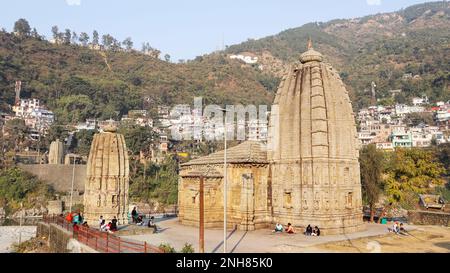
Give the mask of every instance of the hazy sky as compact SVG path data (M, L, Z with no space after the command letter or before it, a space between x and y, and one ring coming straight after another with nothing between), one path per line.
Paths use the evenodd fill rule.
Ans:
M100 34L109 33L121 41L129 36L133 38L136 48L140 49L143 42L148 41L151 45L172 56L172 60L189 59L221 48L223 41L225 45L235 44L251 38L260 38L277 33L288 28L297 27L309 22L324 21L340 18L350 18L383 12L394 11L414 4L428 2L424 0L258 0L166 0L162 1L148 0L7 0L2 0L0 6L0 26L11 32L15 20L25 17L39 33L51 37L51 26L58 25L61 31L67 28L78 33L85 32L91 34L95 28Z

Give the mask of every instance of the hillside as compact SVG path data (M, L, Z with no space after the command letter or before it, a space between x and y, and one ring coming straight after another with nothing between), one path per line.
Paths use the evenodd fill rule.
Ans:
M369 89L373 80L377 85L377 95L379 99L388 98L390 89L403 89L404 93L396 98L398 102L403 102L414 96L428 95L431 101L450 99L449 85L450 81L450 2L435 2L413 6L397 12L367 16L362 18L333 20L325 23L310 23L298 28L286 30L276 35L231 46L224 51L198 57L185 63L174 64L134 51L128 52L120 50L97 51L78 45L65 44L56 45L40 38L24 37L0 31L0 111L8 111L7 105L14 102L14 81L22 80L24 96L41 98L56 113L61 122L75 122L91 117L106 119L118 117L131 109L155 109L157 105L165 104L192 103L194 96L203 96L210 103L270 104L286 65L298 59L299 54L305 51L308 38L312 38L315 48L324 54L326 59L339 71L351 94L356 109L368 105L371 101ZM240 61L229 59L229 55L245 52L258 56L264 71L259 70L259 65L247 65Z
M273 94L264 87L264 82L277 79L268 75L264 76L259 72L227 59L219 54L201 57L183 64L175 64L157 59L138 52L108 51L96 51L77 45L55 45L39 38L23 37L0 31L0 110L6 111L6 104L14 104L14 82L20 79L23 83L23 97L38 97L57 113L61 121L76 122L90 116L107 119L122 114L126 114L129 109L154 109L158 104L171 105L181 103L193 103L194 96L201 96L209 103L262 103L267 104L272 101Z
M441 1L412 6L398 12L381 14L360 18L341 20L335 20L324 23L310 23L298 28L286 30L276 35L257 40L249 40L241 44L231 46L226 50L226 54L238 54L242 52L250 52L259 56L264 61L269 53L278 62L288 63L297 60L299 54L305 50L307 42L310 36L314 43L314 47L325 55L326 61L330 62L340 72L343 79L353 94L353 99L359 107L366 105L370 102L370 88L372 80L378 84L378 98L388 97L388 90L397 89L404 89L404 96L397 99L402 100L412 97L426 94L433 100L450 100L449 90L450 78L450 3ZM404 75L410 73L416 78L404 80ZM270 71L275 74L279 71Z

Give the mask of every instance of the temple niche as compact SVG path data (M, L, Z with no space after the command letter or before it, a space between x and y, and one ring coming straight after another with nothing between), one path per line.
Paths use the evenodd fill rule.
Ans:
M96 134L93 141L90 152L87 167L87 176L85 185L84 204L85 218L89 225L97 225L99 217L102 216L107 221L113 219L114 215L118 220L118 224L128 224L128 200L129 178L129 161L124 136L116 133L114 128L110 128L104 133Z
M268 143L246 142L228 150L228 222L231 228L236 226L243 230L249 230L271 226L277 222L285 224L290 223L302 229L309 225L320 227L324 235L349 233L365 229L363 221L358 142L355 119L348 93L338 73L330 65L323 62L323 56L313 49L311 41L307 51L301 55L299 61L290 66L279 87L272 109ZM187 163L182 166L179 187L179 218L182 224L198 225L198 203L191 197L199 191L199 179L189 174L196 173L205 173L205 170L213 168L216 174L214 179L206 179L205 187L215 195L213 203L211 197L205 194L205 227L223 227L223 151Z

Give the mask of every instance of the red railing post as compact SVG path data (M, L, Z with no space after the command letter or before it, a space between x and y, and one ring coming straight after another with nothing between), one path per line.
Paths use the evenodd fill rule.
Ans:
M98 238L96 235L95 240L95 250L98 250Z
M109 235L107 232L106 237L106 253L108 253L109 241Z
M121 250L121 239L119 236L118 243L118 253L121 253L120 248Z
M144 245L144 253L147 253L147 243L145 240Z

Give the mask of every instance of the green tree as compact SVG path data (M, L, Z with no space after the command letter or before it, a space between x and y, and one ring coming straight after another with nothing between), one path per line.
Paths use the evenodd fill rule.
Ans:
M95 30L94 29L92 43L94 45L99 45L99 33Z
M373 222L376 207L375 206L378 201L383 188L383 184L382 175L384 167L383 163L384 161L384 157L383 152L377 150L375 145L368 145L361 150L360 155L361 176L363 199L368 203L371 213L370 217L370 221Z
M131 124L133 125L124 125L119 128L119 132L124 135L127 147L130 152L134 155L139 155L141 151L146 152L150 147L150 145L155 138L155 134L152 129L147 127L142 127L137 125Z
M54 25L56 26L53 26L51 32L52 30L53 39L58 42L60 37L59 30L58 26Z
M91 130L79 130L81 131L75 133L74 138L74 142L73 146L74 152L81 155L88 156L90 151L91 146L95 133L95 131Z
M444 167L447 175L450 175L450 143L446 143L438 146L437 149L438 158L440 162Z
M407 124L414 126L419 126L417 125L424 123L422 124L433 125L434 123L433 114L431 113L410 113L405 116L404 121Z
M19 208L19 204L23 203L25 208L32 207L37 204L46 205L46 201L53 198L54 191L51 187L40 181L35 177L25 172L18 168L11 168L0 172L0 206L5 207L11 212Z
M83 32L81 33L80 34L79 39L80 43L84 46L87 46L89 42L90 37L89 36L87 33Z
M133 47L133 43L131 38L129 37L125 39L122 44L124 45L126 50L129 51L131 51Z
M70 29L66 29L64 34L64 38L63 41L65 45L69 45L71 42L71 40L72 34Z
M434 152L421 149L397 149L393 154L392 152L387 172L387 176L385 180L385 190L390 202L398 202L407 201L405 197L413 195L427 193L435 186L441 186L444 182L442 176L445 171L441 164L436 160L436 156Z
M4 139L5 143L4 144L5 149L8 150L14 150L18 151L20 150L27 139L28 131L28 129L26 125L24 120L20 119L14 119L6 122L5 126L4 124L5 135L7 135Z
M165 54L164 58L166 62L170 62L171 58L172 57L168 54Z
M75 123L86 120L88 118L95 116L95 109L94 105L92 101L88 96L84 95L71 95L67 96L63 96L58 101L57 99L55 112L58 117L60 123L66 124Z
M30 36L31 30L31 28L27 20L22 18L15 22L14 27L14 32L21 36Z
M106 34L102 36L102 43L105 48L106 49L110 49L113 45L115 41L114 36L113 38L110 34Z

